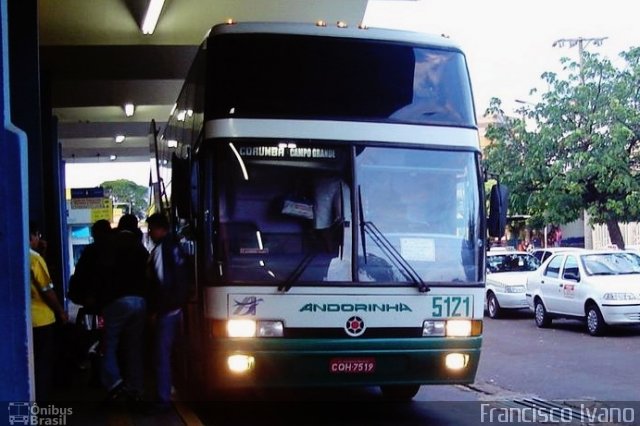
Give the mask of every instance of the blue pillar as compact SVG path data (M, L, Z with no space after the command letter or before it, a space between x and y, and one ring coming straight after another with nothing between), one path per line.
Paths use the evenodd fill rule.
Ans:
M3 218L0 222L0 288L0 334L3 340L0 349L0 401L25 401L32 400L34 395L33 381L30 307L28 264L28 238L27 201L28 197L26 139L26 135L11 123L7 38L7 0L0 0L0 69L2 81L0 112L3 122L0 135L0 196Z

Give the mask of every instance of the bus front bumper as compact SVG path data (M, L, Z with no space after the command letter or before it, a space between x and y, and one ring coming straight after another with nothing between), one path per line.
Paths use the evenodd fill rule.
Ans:
M363 386L401 384L468 384L474 381L480 355L482 337L460 338L431 338L375 339L297 339L275 338L249 339L223 339L210 342L208 362L209 377L215 383L224 387L322 386L358 385Z

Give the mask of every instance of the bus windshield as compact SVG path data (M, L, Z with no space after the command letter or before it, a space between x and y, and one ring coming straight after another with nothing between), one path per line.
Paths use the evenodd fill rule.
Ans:
M476 282L480 280L478 267L479 251L476 243L480 237L479 198L477 170L475 156L473 152L401 149L367 147L356 156L356 173L359 179L359 196L362 204L361 227L362 240L358 248L358 256L365 271L364 280L404 281L408 275L418 275L424 282Z
M292 285L356 282L395 285L413 285L422 282L470 283L479 281L478 271L479 203L478 180L474 153L396 148L356 148L355 164L352 164L352 145L325 142L256 140L215 144L217 153L218 215L219 221L216 255L223 282ZM361 204L362 208L357 212L351 207ZM353 250L353 241L358 241L357 249Z
M474 127L475 123L470 85L464 55L456 50L417 47L377 40L344 39L323 37L264 34L228 34L215 37L207 48L211 50L208 67L211 80L225 83L216 86L216 92L209 97L209 108L214 118L272 118L370 121L421 124L435 124Z

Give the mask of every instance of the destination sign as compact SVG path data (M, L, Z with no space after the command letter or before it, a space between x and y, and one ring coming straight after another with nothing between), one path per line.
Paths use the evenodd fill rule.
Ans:
M315 159L332 159L336 158L336 154L335 150L330 148L306 147L267 146L240 146L238 149L238 153L243 157L277 158L298 159L312 158Z

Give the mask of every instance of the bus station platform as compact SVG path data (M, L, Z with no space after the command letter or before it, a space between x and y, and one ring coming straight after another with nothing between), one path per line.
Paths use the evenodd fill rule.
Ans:
M148 402L106 401L106 391L98 386L89 382L85 371L79 370L74 375L72 382L62 386L57 386L52 396L51 401L45 404L41 403L37 410L44 413L38 417L53 419L60 418L59 423L41 422L43 424L56 424L94 426L140 426L160 424L170 426L199 426L203 424L187 404L175 400L169 410L155 411L152 404ZM62 420L60 412L65 416Z
M130 425L139 426L160 424L165 425L191 425L198 426L203 424L185 402L173 401L171 409L162 411L154 410L153 404L148 401L135 402L125 401L107 401L107 391L99 384L99 358L92 354L91 342L96 338L87 334L77 322L78 307L71 304L69 311L71 322L58 327L56 338L56 359L54 373L54 385L49 402L36 404L30 403L30 414L40 413L41 420L23 424L54 424L96 426ZM149 359L145 366L145 376L151 377L151 364Z

